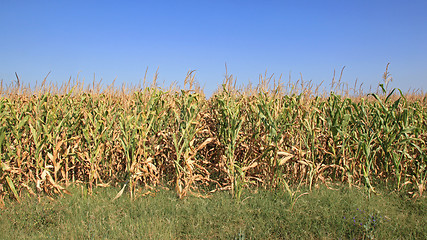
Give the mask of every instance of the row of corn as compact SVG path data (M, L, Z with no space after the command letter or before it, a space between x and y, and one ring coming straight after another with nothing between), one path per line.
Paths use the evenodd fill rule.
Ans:
M426 187L427 171L427 98L421 94L409 100L397 90L355 97L344 97L331 93L327 96L317 97L303 92L296 94L286 94L278 87L268 90L257 88L250 92L236 90L228 78L219 90L209 99L192 87L181 90L163 90L154 86L127 93L118 91L95 92L70 90L62 94L46 92L37 94L9 94L0 98L0 198L14 198L19 201L23 194L52 194L66 192L66 187L75 183L84 184L90 191L93 187L127 183L132 195L137 194L138 189L162 184L174 187L179 197L219 190L228 190L239 199L243 189L250 187L280 188L293 184L303 184L309 187L336 182L365 187L374 192L376 186L385 184L399 191L403 189L415 196L421 196ZM194 76L190 73L185 82L193 80Z

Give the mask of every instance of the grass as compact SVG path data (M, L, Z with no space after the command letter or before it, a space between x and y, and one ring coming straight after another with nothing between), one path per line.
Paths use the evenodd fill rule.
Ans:
M174 191L161 189L151 191L152 193L142 197L142 193L135 193L135 199L131 200L129 194L125 194L116 200L111 201L120 189L111 187L93 189L92 195L88 195L86 189L78 187L71 188L72 194L53 200L43 197L39 201L33 197L24 198L21 203L11 202L2 210L0 220L0 239L7 239L55 239L302 239L427 239L427 202L424 196L415 200L395 192L376 190L381 194L368 196L366 191L337 184L333 190L321 186L300 197L291 209L292 203L288 193L277 189L271 190L244 191L239 202L227 192L216 192L207 199L191 196L180 200ZM300 189L301 193L309 189Z

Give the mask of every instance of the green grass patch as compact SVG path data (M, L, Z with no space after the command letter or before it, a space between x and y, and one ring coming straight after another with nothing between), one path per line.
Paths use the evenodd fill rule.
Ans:
M7 202L6 208L1 210L0 225L0 239L371 239L427 239L427 204L425 196L414 200L393 192L381 191L379 195L369 195L363 190L341 186L336 186L334 191L325 187L315 188L309 193L298 198L293 206L288 192L276 190L259 190L250 192L245 190L240 201L234 200L228 192L219 192L206 199L191 196L179 200L174 191L159 189L155 194L137 198L132 201L127 193L116 200L112 200L120 189L116 188L95 188L91 196L79 187L71 188L72 195L59 198L53 201L43 197L39 201L35 198L24 198L21 203ZM307 191L303 189L297 195Z

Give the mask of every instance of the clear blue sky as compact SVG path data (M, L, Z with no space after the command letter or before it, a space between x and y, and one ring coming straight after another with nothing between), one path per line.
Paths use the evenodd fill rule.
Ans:
M0 0L0 77L6 84L14 81L16 71L24 84L40 82L50 70L48 81L59 83L78 77L90 83L95 72L97 81L102 78L105 85L117 78L116 85L123 83L137 84L143 77L147 66L149 80L159 67L159 84L165 87L175 81L182 87L187 70L196 70L196 79L209 95L222 83L225 72L224 63L228 65L228 71L238 78L238 84L257 83L259 75L267 71L288 80L290 73L293 81L298 81L301 72L305 81L311 80L315 85L325 80L325 87L331 82L334 69L338 72L345 66L343 81L353 84L356 79L365 86L377 86L388 62L393 79L392 87L427 90L427 1L346 1L342 0L330 1L248 1L238 0L221 1L215 0L179 1L25 1Z

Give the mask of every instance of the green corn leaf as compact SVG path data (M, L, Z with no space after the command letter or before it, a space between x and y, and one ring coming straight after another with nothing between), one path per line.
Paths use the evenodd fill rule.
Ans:
M10 177L8 176L5 177L5 178L8 184L9 188L12 192L15 198L18 202L20 202L20 198Z
M22 128L28 121L30 116L28 114L25 118L24 116L24 119L20 121L16 128L18 130Z
M40 145L39 144L39 141L37 132L36 131L32 125L33 124L29 124L31 133L33 138L33 140L36 146Z
M387 103L389 99L392 95L396 89L395 87L388 95L385 100L385 103Z
M2 147L5 139L6 134L5 127L0 127L0 151L2 151Z

